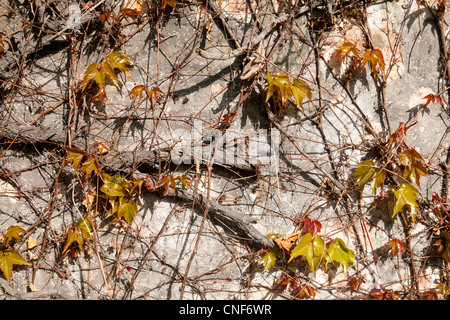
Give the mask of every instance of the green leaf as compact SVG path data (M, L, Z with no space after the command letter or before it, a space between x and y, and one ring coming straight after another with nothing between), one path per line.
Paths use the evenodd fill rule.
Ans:
M32 265L24 259L17 251L13 250L6 250L1 252L0 253L0 268L2 271L7 281L9 282L11 277L12 271L14 265Z
M297 245L292 249L288 263L297 257L301 255L305 255L309 265L311 269L314 273L324 260L323 260L327 255L325 248L324 240L319 236L312 237L311 233L306 233L299 241Z
M125 221L129 224L131 224L133 220L137 213L137 207L136 203L132 200L127 199L123 197L120 200L118 212L117 214L119 219L124 216Z
M347 271L349 262L355 264L355 255L353 251L347 248L344 242L340 238L336 238L327 248L328 256L327 262L335 261L343 266L345 272Z
M418 199L418 192L411 184L407 183L403 183L399 189L392 189L393 192L397 200L394 207L392 218L394 218L396 214L402 210L405 205L409 207L411 217L413 222L415 222L415 216L417 212L418 208L417 197Z

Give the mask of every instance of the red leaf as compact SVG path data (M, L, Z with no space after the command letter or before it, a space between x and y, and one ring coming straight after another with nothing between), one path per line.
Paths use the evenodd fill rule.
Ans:
M423 98L427 100L424 107L427 107L430 103L434 103L433 104L437 102L442 104L442 99L439 95L429 94Z

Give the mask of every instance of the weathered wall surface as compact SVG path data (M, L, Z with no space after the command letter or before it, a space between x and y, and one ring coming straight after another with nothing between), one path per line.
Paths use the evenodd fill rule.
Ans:
M402 121L408 125L418 121L407 133L406 142L418 150L433 168L446 161L449 142L447 135L449 117L439 35L433 14L437 4L427 0L428 7L412 1L373 1L337 2L332 7L314 1L289 10L277 6L284 1L260 1L249 8L248 1L217 1L207 10L193 0L157 18L148 13L124 27L115 42L134 64L129 77L119 73L120 89L108 82L104 106L80 94L80 86L86 67L111 51L111 39L101 40L109 29L98 22L98 12L109 9L118 13L121 5L105 2L85 16L81 31L50 39L65 26L67 9L54 1L41 2L34 15L23 1L2 1L0 31L5 43L2 79L0 174L0 230L4 231L11 225L21 225L38 244L30 249L24 241L19 250L32 266L15 268L9 283L0 278L4 298L51 298L238 299L293 298L275 285L283 273L293 272L319 291L315 299L351 298L347 280L354 275L365 279L358 297L367 298L368 291L379 286L408 293L417 282L421 293L445 281L445 265L433 250L433 228L437 219L425 205L406 236L401 216L391 217L392 204L387 201L365 213L374 200L367 188L359 210L357 192L352 190L352 171L376 143L373 135L365 130L361 120L365 116L381 139L387 139ZM99 140L112 148L98 157L103 170L137 178L173 172L191 177L195 192L206 197L207 213L171 190L171 197L145 192L138 197L138 212L132 224L97 221L96 237L78 259L62 253L67 229L86 213L83 192L96 189L67 166L61 169L64 144L96 153ZM304 114L292 103L277 115L282 127L276 171L264 171L264 165L230 164L172 166L169 158L153 161L152 156L168 152L188 139L200 128L200 137L207 143L216 128L249 136L264 128L270 135L276 130L264 107L265 96L256 82L266 86L266 71L286 73L304 80L312 90L312 98L303 100ZM259 265L261 244L254 235L290 234L305 216L321 221L323 239L339 237L356 253L356 262L345 274L340 266L312 274L304 265L284 271L281 263L265 273ZM336 49L345 42L353 42L360 51L367 47L367 34L373 47L381 50L386 64L385 89L375 82L368 66L344 85L348 64L337 65L333 59ZM445 171L438 169L421 179L421 199L431 201L432 191L442 192ZM157 102L131 100L129 92L137 84L159 87L164 93ZM412 252L393 257L385 244L394 238L408 239ZM443 94L443 101L421 109L429 93ZM219 203L240 219L225 218L216 212ZM256 231L247 233L238 222L249 221ZM26 21L37 20L41 29L29 31ZM224 115L237 114L226 127ZM348 203L331 196L348 194ZM249 69L255 76L244 80ZM237 155L245 155L243 145Z

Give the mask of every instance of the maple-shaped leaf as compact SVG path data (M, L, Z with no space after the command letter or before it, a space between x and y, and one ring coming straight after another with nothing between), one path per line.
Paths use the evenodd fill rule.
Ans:
M297 275L293 273L288 273L290 274L283 274L279 281L278 282L279 285L284 286L286 291L294 290L295 291L299 288L298 277Z
M322 224L317 220L312 220L308 217L304 218L299 222L303 223L302 229L304 233L309 232L314 237L315 235L319 233L322 227Z
M343 240L339 238L337 238L328 246L327 251L328 255L327 258L327 262L331 262L334 261L342 265L345 273L347 272L348 267L349 263L355 264L355 254L352 250L347 248Z
M6 250L0 252L0 269L3 273L7 281L8 281L9 283L13 268L14 265L32 265L24 259L17 251L13 250Z
M129 8L122 8L120 11L121 14L124 19L128 22L127 16L128 17L129 17L135 22L137 22L137 20L132 16L136 16L141 14L137 11L133 9Z
M156 186L158 188L162 186L164 187L164 194L166 194L170 185L172 185L174 191L176 190L176 186L174 177L172 176L174 175L166 175L160 180Z
M166 7L166 6L170 6L177 11L178 11L177 5L179 5L183 4L175 0L163 0L162 7L163 11Z
M156 100L157 102L160 98L163 93L164 95L164 93L160 88L156 86L152 86L150 89L146 89L147 96L153 107Z
M118 219L122 218L123 217L125 221L129 224L131 224L133 220L137 213L137 206L135 202L132 200L124 198L126 197L121 197L119 200L119 205L117 213Z
M71 147L64 147L67 153L63 167L70 163L72 163L73 167L75 171L77 170L80 164L83 159L87 154L85 151L75 148Z
M180 181L188 190L191 186L191 179L189 177L183 176L179 176L174 179Z
M107 77L112 81L115 86L119 88L119 83L117 75L115 69L117 69L124 73L129 78L129 67L134 65L124 53L115 51L110 53L100 65L93 63L89 65L84 74L82 84L82 92L87 88L88 84L92 81L96 83L102 95L100 98L105 99L104 94L105 81Z
M369 160L365 160L360 162L354 173L353 180L356 180L360 187L360 191L362 191L367 183L371 181L372 191L374 195L377 188L383 185L386 175L384 170L376 167L376 165L373 161Z
M420 189L420 176L428 176L428 171L425 165L424 166L424 161L421 155L413 148L410 148L403 151L399 154L399 164L404 165L403 178L404 178L416 184Z
M385 244L386 245L391 247L392 248L391 251L393 256L394 256L399 253L401 254L401 253L405 251L407 247L406 243L396 238L393 239Z
M288 235L274 234L268 234L267 237L274 240L275 243L282 249L290 253L290 249L293 243L297 240L299 236L299 232L296 233Z
M146 183L146 179L142 178L140 179L138 179L131 181L131 185L129 193L133 193L135 189L138 189L139 195L142 191L142 188L145 184Z
M409 208L411 217L413 222L415 222L415 216L417 212L418 208L417 197L418 199L418 192L411 184L407 183L403 183L398 189L392 189L393 192L396 198L396 200L393 212L392 218L394 218L396 214L402 210L405 205Z
M353 276L348 280L348 284L352 289L353 291L358 292L360 288L361 284L365 283L366 281L361 277Z
M102 92L105 85L105 79L108 78L112 81L115 86L120 89L119 82L119 80L113 66L112 65L107 58L101 65L100 68L99 72L100 72L102 76L103 82L99 88Z
M357 59L358 61L360 58L360 56L358 51L354 43L348 42L344 42L336 51L332 58L339 57L342 63L346 58L349 53L352 53Z
M98 173L100 169L96 159L92 157L89 157L82 165L82 171L88 179L91 176L92 172Z
M8 247L9 243L12 239L16 239L19 240L20 238L20 233L26 233L26 230L19 226L9 226L5 234L4 235L4 245Z
M377 67L378 67L382 70L384 75L385 65L384 58L382 53L381 50L377 49L367 49L362 58L361 63L361 67L363 70L366 64L366 63L370 61L371 65L371 70L374 76L375 79L378 73Z
M264 269L264 271L267 271L276 264L277 254L274 250L270 249L266 251L264 256L259 260L259 263L263 265Z
M443 102L442 97L438 95L433 94L429 94L422 98L426 100L424 107L427 107L430 103L434 103L433 104L437 102L442 104Z
M131 89L129 93L130 97L134 100L137 96L140 101L141 97L141 96L143 92L146 92L147 86L143 85L137 85Z
M305 255L311 270L315 273L319 266L324 263L325 259L327 258L327 254L325 250L325 244L323 239L319 236L312 237L311 233L306 233L299 241L297 245L292 249L288 263L297 257L301 255Z
M293 82L293 86L291 86L292 93L294 98L296 102L296 106L304 113L304 109L302 104L303 98L308 97L311 101L312 95L311 91L308 85L303 81L299 79L294 79Z
M114 51L107 56L105 60L109 66L113 69L117 69L124 73L128 78L129 76L129 67L133 66L134 65L129 59L123 52Z

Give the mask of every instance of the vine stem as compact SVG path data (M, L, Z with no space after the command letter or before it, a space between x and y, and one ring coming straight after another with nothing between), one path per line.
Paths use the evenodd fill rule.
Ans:
M358 198L359 207L361 216L361 221L365 232L368 238L369 244L371 248L374 262L377 273L377 274L380 278L380 273L378 268L377 261L373 247L369 233L367 229L367 227L364 220L364 215L362 210L361 197L360 195Z

